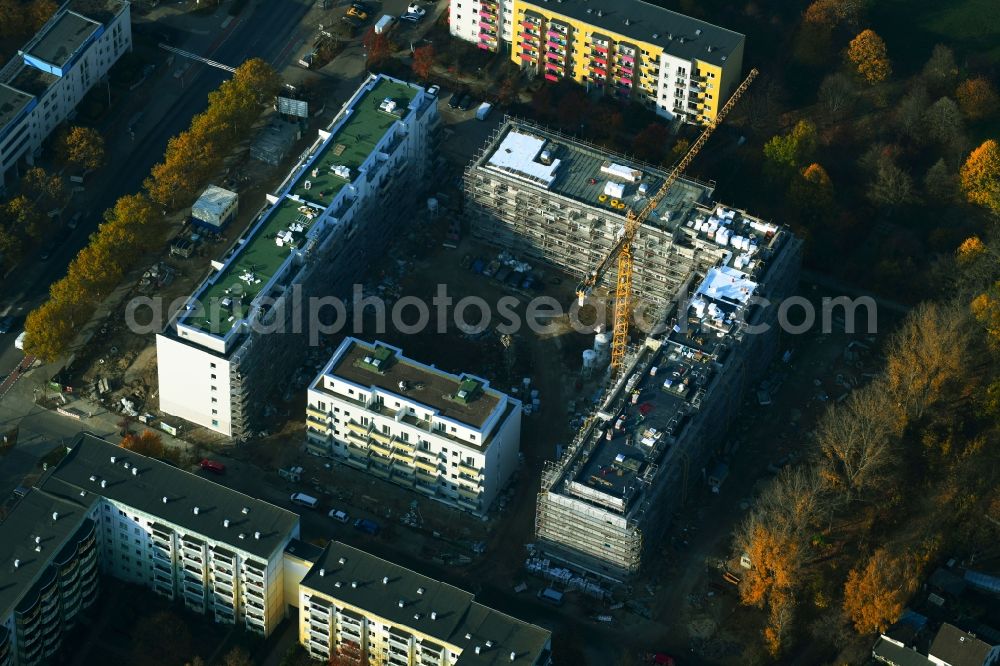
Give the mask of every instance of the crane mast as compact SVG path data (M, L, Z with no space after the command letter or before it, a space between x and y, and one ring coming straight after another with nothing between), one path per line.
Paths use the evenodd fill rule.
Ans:
M643 208L637 212L630 208L627 212L622 235L599 265L578 285L577 294L581 304L592 289L602 278L612 263L617 259L616 295L613 316L613 338L611 352L611 367L614 372L620 371L625 356L629 327L629 320L632 304L633 251L632 243L641 225L658 206L673 185L694 159L717 127L725 118L760 72L753 68L712 121L708 124L678 163L674 166L661 186L647 201Z

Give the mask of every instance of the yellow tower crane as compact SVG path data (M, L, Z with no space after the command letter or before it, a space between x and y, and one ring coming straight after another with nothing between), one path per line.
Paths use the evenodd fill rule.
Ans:
M600 282L612 262L617 258L616 297L613 318L613 339L611 353L611 365L614 372L619 372L625 355L631 308L633 265L633 252L632 243L640 226L659 204L680 176L699 152L714 131L749 87L758 74L758 69L752 69L711 122L705 128L684 156L674 167L656 193L651 196L639 213L630 208L627 212L623 234L600 264L578 285L577 292L581 305L594 286Z

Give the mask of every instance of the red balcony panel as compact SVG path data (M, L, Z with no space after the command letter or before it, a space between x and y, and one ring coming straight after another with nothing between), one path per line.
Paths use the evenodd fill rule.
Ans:
M608 62L605 58L594 56L592 56L592 63L596 63L601 65L603 66L607 66Z
M524 52L520 54L520 58L525 61L530 61L532 62L536 60L537 56L531 53Z
M538 29L539 25L537 23L530 21L526 20L521 22L521 26L525 28L532 29Z
M547 35L549 37L557 39L567 39L565 34L555 30L548 30Z
M554 82L559 80L559 77L547 72L544 76L545 79L550 81L554 81Z
M566 49L564 45L551 41L546 42L546 46L557 50L564 54Z
M485 8L481 8L479 12L480 17L496 19L497 15L495 11Z
M478 45L479 48L483 50L492 50L492 47L488 44L484 42L480 42Z
M520 34L521 38L524 40L530 41L536 44L539 38L539 36L526 31L522 31Z
M623 66L621 68L621 72L629 77L633 76L633 70L630 68Z
M594 49L605 54L608 52L608 47L595 43L593 43L592 46Z

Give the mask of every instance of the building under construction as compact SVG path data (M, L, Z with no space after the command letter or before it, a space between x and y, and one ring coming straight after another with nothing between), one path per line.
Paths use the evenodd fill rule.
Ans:
M786 228L711 202L712 186L681 178L642 224L634 240L634 303L650 306L661 326L628 354L622 369L562 457L544 469L536 513L536 537L545 555L575 568L619 581L639 572L646 548L657 542L672 516L717 449L748 385L773 358L777 347L776 307L758 307L755 296L775 300L795 289L802 245ZM521 255L545 261L581 279L602 261L622 232L627 209L641 209L667 177L666 173L522 121L509 120L500 127L466 171L466 191L475 235Z

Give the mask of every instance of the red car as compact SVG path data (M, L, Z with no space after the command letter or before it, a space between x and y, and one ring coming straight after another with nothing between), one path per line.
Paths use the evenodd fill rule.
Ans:
M226 470L226 466L219 462L208 459L204 459L199 462L199 467L203 470L211 472L215 474L224 474Z

